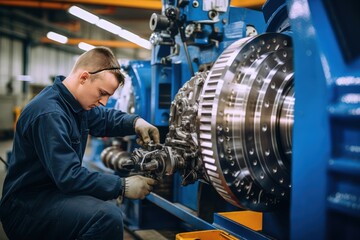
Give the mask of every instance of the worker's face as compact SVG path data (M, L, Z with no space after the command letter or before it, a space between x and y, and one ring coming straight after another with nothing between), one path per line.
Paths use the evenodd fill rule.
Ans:
M99 73L93 74L88 73L90 72L84 72L81 76L81 81L78 93L78 100L81 105L85 110L89 110L95 107L100 105L105 106L110 96L114 94L115 90L119 87L119 83L115 76L109 71L104 71Z

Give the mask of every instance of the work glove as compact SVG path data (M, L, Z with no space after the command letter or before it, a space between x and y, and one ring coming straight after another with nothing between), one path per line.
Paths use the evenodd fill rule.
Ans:
M143 146L143 147L147 145L151 140L156 144L160 143L160 139L159 130L154 126L148 123L148 122L141 118L137 118L136 122L135 123L135 130L136 134L140 137L135 141L140 145Z
M146 195L147 195L152 191L153 187L156 183L156 180L139 175L129 177L125 178L125 190L124 195L126 198L133 199L144 199Z

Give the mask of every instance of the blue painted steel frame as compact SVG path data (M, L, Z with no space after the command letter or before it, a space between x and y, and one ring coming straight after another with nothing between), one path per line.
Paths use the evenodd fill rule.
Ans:
M198 197L198 192L199 182L185 186L181 186L181 182L182 180L181 176L177 173L175 173L173 177L173 182L174 180L173 187L173 195L174 195L172 200L175 202L178 202L187 207L190 208L195 211L198 211L198 201L197 203Z
M154 193L150 193L146 198L151 202L164 209L190 225L195 229L207 230L216 229L224 230L232 235L241 239L262 240L266 240L271 239L253 230L235 222L219 214L214 214L214 222L215 223L211 224L205 221L191 213L187 211L183 208L169 201Z
M198 218L191 213L178 206L172 202L169 201L154 193L150 193L146 198L150 201L162 208L173 214L185 222L190 224L196 228L204 230L216 229L216 227L203 220L199 218Z
M135 101L135 113L140 115L144 119L147 121L150 121L150 109L143 106L148 105L151 99L151 69L150 60L134 60L128 62L127 66L122 66L126 71L131 78L134 93Z
M360 151L350 149L360 149L360 126L359 122L360 114L360 102L359 98L360 86L359 58L351 62L346 62L341 52L339 44L334 32L334 27L330 22L322 1L299 1L293 0L288 2L289 17L293 33L296 102L295 107L295 120L293 132L292 190L291 209L291 239L357 239L360 235L360 170ZM347 96L352 96L352 102L345 102ZM359 22L353 22L354 26L358 26Z
M203 24L202 29L202 34L198 34L193 43L188 45L188 50L191 61L189 64L185 51L185 47L181 40L179 32L175 37L175 41L179 48L179 53L171 56L172 50L172 45L155 45L152 50L152 56L151 63L152 67L151 106L151 123L157 126L168 126L170 103L173 100L179 89L185 82L189 81L192 76L190 69L190 63L193 68L194 73L198 71L200 65L207 64L214 62L223 51L227 47L235 41L246 36L246 28L247 24L253 25L260 34L265 30L265 22L262 16L262 12L250 9L230 7L229 0L226 12L218 12L220 21L214 21L213 26L210 24ZM180 19L186 19L186 23L202 21L210 21L208 15L208 11L203 10L203 1L197 1L199 7L193 7L193 0L179 8ZM180 1L162 0L164 8L171 6L177 6ZM209 35L217 36L218 43L209 42ZM170 86L171 92L164 94L163 88ZM164 63L164 58L168 58L168 62Z
M291 239L325 239L325 225L326 213L325 209L326 189L326 173L327 161L330 157L330 138L328 113L326 109L328 102L328 97L326 89L326 82L321 64L320 55L315 34L315 28L310 20L310 10L307 1L302 1L301 6L299 1L294 1L289 3L289 15L293 33L294 55L295 83L296 102L295 103L295 119L293 133L292 189L291 204ZM300 11L295 9L300 7Z
M360 123L360 59L356 59L350 62L345 61L335 34L322 1L290 0L286 2L288 9L294 48L295 88L296 98L293 135L292 188L291 211L290 222L291 226L290 239L324 239L333 238L354 239L360 235ZM159 53L164 49L154 49L151 65L149 61L133 61L129 71L134 81L135 92L141 103L149 103L149 89L156 91L158 83L171 83L171 100L181 84L189 79L185 57L183 52L169 66L160 66L155 58L170 52ZM232 222L218 214L214 214L214 223L210 224L186 211L177 205L162 198L152 193L146 198L150 201L198 229L221 229L239 237L251 239L266 239L266 237L243 226ZM160 111L153 110L159 118L151 119L148 111L143 113L144 117L156 125L167 125L167 109ZM220 53L219 49L212 49L205 53L204 49L190 47L191 56L202 55L201 64L210 56L214 57ZM350 94L354 102L346 103L346 97ZM186 203L189 199L182 200L177 198L188 206L195 202ZM142 110L149 110L137 107L136 113ZM152 92L154 96L158 96L158 92ZM158 106L152 102L151 107Z

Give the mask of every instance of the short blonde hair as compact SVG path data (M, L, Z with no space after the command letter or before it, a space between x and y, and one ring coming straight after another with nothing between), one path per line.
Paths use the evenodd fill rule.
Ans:
M90 72L99 72L102 70L109 70L114 74L118 81L120 85L124 85L124 76L121 72L120 65L117 60L113 53L109 48L105 47L96 47L79 56L74 66L73 71L80 69L85 69Z

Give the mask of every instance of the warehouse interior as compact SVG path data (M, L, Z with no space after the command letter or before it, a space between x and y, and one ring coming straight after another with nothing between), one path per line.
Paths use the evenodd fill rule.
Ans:
M124 239L177 239L358 239L360 234L360 28L353 27L360 23L360 1L296 0L120 0L0 0L0 136L0 155L3 163L0 167L1 190L10 162L16 125L23 109L42 91L53 84L57 75L67 76L80 55L96 46L108 47L116 56L126 83L117 89L102 108L138 115L159 130L161 143L142 146L137 144L135 135L116 137L96 137L89 135L82 164L88 171L124 177L139 175L157 180L158 184L143 200L124 199L117 207L122 211L124 226ZM9 239L1 228L0 239Z

